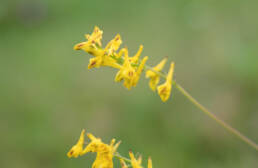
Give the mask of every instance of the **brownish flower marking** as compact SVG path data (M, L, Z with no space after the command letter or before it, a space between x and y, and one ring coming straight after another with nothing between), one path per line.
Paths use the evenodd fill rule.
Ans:
M133 72L131 71L129 71L128 74L131 78L133 76Z
M91 64L91 66L95 65L96 63L96 61L93 61Z
M164 94L166 92L167 88L165 87L161 90L161 94Z

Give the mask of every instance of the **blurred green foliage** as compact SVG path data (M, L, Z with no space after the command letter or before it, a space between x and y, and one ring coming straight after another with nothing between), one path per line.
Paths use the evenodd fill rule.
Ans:
M144 44L143 55L149 55L149 64L153 65L166 56L175 61L176 65L175 73L177 81L183 85L195 97L212 111L258 143L258 55L258 20L257 0L230 0L226 1L206 0L117 1L107 1L102 0L94 1L65 0L61 1L17 0L9 1L1 1L0 10L0 71L1 75L0 90L1 113L0 122L1 137L0 142L1 151L0 167L21 168L33 167L44 168L52 168L90 167L94 157L89 155L76 159L68 159L65 154L76 141L83 127L108 142L113 137L123 140L119 150L125 156L129 148L144 155L145 162L148 155L152 156L154 168L170 167L179 168L219 168L223 167L232 168L254 168L258 166L257 152L231 135L203 114L178 92L174 88L172 98L167 103L163 103L156 94L151 92L147 84L148 80L141 80L138 86L129 92L119 84L114 82L115 70L106 68L86 70L89 55L81 51L72 51L73 45L84 40L84 34L92 31L93 27L97 25L104 30L104 44L119 32L122 36L123 44L127 46L132 54L137 51L139 45Z

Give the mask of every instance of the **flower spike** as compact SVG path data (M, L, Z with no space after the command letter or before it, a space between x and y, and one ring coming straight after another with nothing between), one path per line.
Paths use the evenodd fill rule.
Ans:
M101 43L103 32L96 25L91 35L87 34L85 36L87 41L82 42L75 45L74 48L76 50L83 50L94 57L89 59L88 69L99 68L105 66L117 69L119 70L115 77L115 82L119 82L123 81L123 86L129 90L137 85L143 71L146 70L146 78L150 78L149 87L155 92L161 76L164 77L161 71L167 61L167 58L165 58L158 64L154 68L149 68L149 66L145 65L148 58L146 55L143 59L140 59L141 54L143 49L143 45L140 45L138 50L134 56L129 57L128 51L129 53L127 46L119 50L120 46L121 46L122 42L120 34L118 34L111 40L108 43L103 49ZM163 101L166 101L170 96L170 91L171 86L168 86L170 82L166 82L166 87L163 86L163 90L160 84L159 88L158 93Z

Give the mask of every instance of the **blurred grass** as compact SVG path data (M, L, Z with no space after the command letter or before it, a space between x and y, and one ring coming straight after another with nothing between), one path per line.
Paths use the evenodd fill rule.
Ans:
M72 50L73 45L84 40L83 33L90 33L96 24L104 30L104 43L108 42L116 33L121 33L124 46L128 46L131 54L137 51L139 45L144 44L143 54L150 57L149 64L153 65L165 56L176 62L176 79L200 101L212 111L248 136L258 142L258 110L258 56L258 42L257 1L252 0L242 1L223 1L205 0L179 1L66 1L25 1L2 1L0 9L0 73L2 77L0 85L1 90L1 106L0 129L2 134L0 142L0 146L3 152L0 158L0 167L45 167L89 167L94 157L89 155L82 158L69 160L66 156L66 152L75 142L82 128L85 128L108 142L113 136L123 141L119 149L125 156L129 149L142 153L146 160L149 155L153 157L154 167L189 167L196 168L209 167L213 168L220 167L244 168L257 166L257 153L225 131L218 125L202 114L179 93L175 89L171 100L167 103L162 103L157 95L151 92L147 85L148 81L142 79L138 86L131 91L127 91L122 85L114 82L115 71L107 68L85 70L90 56L85 53Z

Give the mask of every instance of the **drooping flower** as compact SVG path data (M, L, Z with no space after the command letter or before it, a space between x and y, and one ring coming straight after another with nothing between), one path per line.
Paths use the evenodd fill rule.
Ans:
M76 145L73 146L67 154L67 155L69 158L73 157L77 158L78 156L82 154L84 141L84 136L85 130L83 129L81 133L80 137Z
M158 93L159 94L162 101L164 102L168 100L169 99L172 88L172 84L174 69L174 62L172 62L170 66L170 68L166 78L166 82L164 84L160 85L157 87Z
M164 58L161 62L151 69L155 70L154 71L150 70L146 71L146 78L150 78L149 85L150 88L154 91L156 91L157 86L160 80L160 75L155 72L160 72L163 68L167 60L167 58Z

